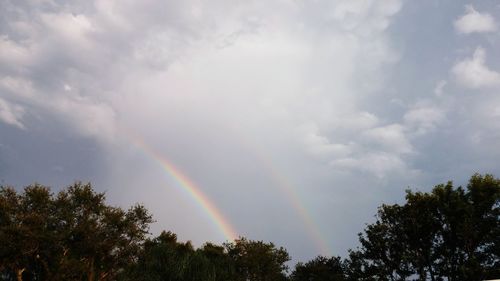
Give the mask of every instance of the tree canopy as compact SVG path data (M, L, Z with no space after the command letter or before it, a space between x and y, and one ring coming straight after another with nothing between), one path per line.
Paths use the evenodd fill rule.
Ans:
M48 187L37 184L30 185L20 193L9 187L0 187L0 280L85 280L89 281L120 280L218 281L249 281L287 280L294 281L387 280L480 280L500 278L500 180L491 175L474 174L465 187L454 187L452 182L438 185L428 192L417 192L407 189L404 203L379 206L375 222L367 224L363 232L359 233L359 247L349 251L347 258L319 256L307 262L298 262L293 268L289 268L290 257L286 249L269 242L250 240L244 237L219 245L208 242L196 249L189 241L181 243L174 232L164 231L155 237L148 233L153 218L143 206L136 205L126 210L106 204L104 194L95 192L90 184L76 183L54 195Z
M405 205L383 205L379 208L376 222L367 226L364 232L358 235L361 245L358 249L351 251L350 256L346 261L350 276L355 276L354 280L410 280L482 280L500 277L500 180L488 175L475 174L471 178L466 188L459 187L455 188L451 182L435 186L429 193L407 191Z
M89 184L76 183L55 195L51 193L49 188L36 184L26 187L23 194L18 194L11 188L0 188L0 241L4 241L0 247L0 267L2 279L13 280L114 280L123 268L134 262L138 254L142 249L142 244L153 218L143 206L137 205L126 211L106 205L104 194L95 192Z

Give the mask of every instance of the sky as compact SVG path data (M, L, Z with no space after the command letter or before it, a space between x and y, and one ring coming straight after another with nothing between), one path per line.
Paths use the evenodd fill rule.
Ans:
M20 189L35 182L51 186L55 192L77 181L91 182L97 191L106 192L108 203L126 208L140 202L154 214L153 235L164 229L177 233L181 241L191 240L197 247L206 241L221 243L236 235L275 243L286 248L295 260L307 260L319 254L345 256L348 249L358 247L357 234L375 218L377 206L404 202L405 189L428 191L437 184L451 180L463 186L474 172L500 174L500 0L424 0L420 1L388 0L280 0L258 1L142 0L0 0L0 182Z

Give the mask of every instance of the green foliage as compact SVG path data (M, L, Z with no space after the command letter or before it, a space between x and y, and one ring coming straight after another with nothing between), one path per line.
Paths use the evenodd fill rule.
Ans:
M233 260L237 274L237 280L250 281L286 280L286 272L288 268L286 264L290 259L288 252L282 247L278 248L277 249L273 243L266 243L262 241L256 241L248 240L245 238L241 238L229 243L225 244L229 257Z
M52 216L54 206L48 189L39 185L33 185L26 188L24 196L19 196L12 188L0 188L0 241L9 241L0 248L0 269L13 280L23 276L30 276L36 274L44 276L48 276L48 257L53 255L56 250L52 242L57 235L55 222Z
M288 253L282 248L278 249L271 243L265 243L261 241L252 241L242 238L222 246L207 243L200 248L195 250L190 242L182 243L177 241L177 236L170 232L162 232L157 238L148 239L144 245L144 250L138 261L122 279L127 280L142 280L199 281L248 280L285 280L286 263L289 259Z
M454 187L452 182L435 186L430 192L415 192L407 190L405 204L382 205L378 210L376 222L368 225L359 236L360 246L351 252L343 262L340 257L319 257L304 263L298 262L291 273L287 276L290 257L286 249L270 243L242 238L219 245L207 243L196 250L190 242L179 242L173 232L163 232L156 237L146 238L152 217L143 206L137 205L127 210L106 205L104 194L95 192L89 184L77 183L56 194L52 194L49 188L36 184L26 187L20 195L13 188L0 187L0 280L55 280L188 281L273 281L277 280L304 281L371 280L426 280L439 281L480 280L500 278L500 180L490 175L474 174L465 188Z
M94 192L89 184L76 183L67 189L60 192L55 196L51 194L49 188L36 184L25 188L23 194L17 194L12 188L0 188L0 241L10 241L0 246L0 269L4 280L115 280L117 274L133 261L141 247L149 226L152 221L150 216L144 207L137 205L126 211L106 205L104 194Z
M296 265L294 270L290 277L290 281L341 281L345 280L344 271L342 261L340 257L330 257L330 258L319 256L314 259L304 264L300 262Z
M429 193L407 191L405 205L384 205L379 209L377 222L367 226L364 233L360 235L361 248L352 252L346 262L351 280L408 280L415 277L419 280L482 280L500 277L500 253L499 249L500 239L500 180L492 176L475 174L471 178L465 190L461 187L455 188L451 182L437 186Z
M182 280L186 280L188 275L192 275L190 271L191 262L195 253L194 249L190 242L184 243L177 242L177 236L171 232L162 232L157 238L146 240L143 251L141 254L137 263L127 275L121 278L127 280L169 280L173 281Z

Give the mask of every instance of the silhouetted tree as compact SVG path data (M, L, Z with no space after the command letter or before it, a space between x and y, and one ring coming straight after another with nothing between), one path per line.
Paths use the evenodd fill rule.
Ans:
M235 280L234 264L225 251L224 247L215 245L210 243L205 244L202 248L195 250L190 242L182 243L177 241L177 236L171 232L162 232L158 237L145 241L144 250L139 259L121 279L124 280L159 280L182 281L187 280L198 281L212 281Z
M7 280L15 279L20 280L115 280L118 273L136 258L151 222L151 217L143 207L138 205L126 211L106 205L104 194L94 192L90 184L75 183L75 184L53 196L47 187L36 185L26 187L23 194L18 194L11 188L0 188L0 241L9 241L0 245L0 269Z
M407 190L405 204L382 205L378 210L375 223L368 224L359 236L360 247L349 251L349 256L343 261L338 257L318 257L305 263L298 263L291 274L287 277L289 256L286 250L273 244L241 238L220 246L208 242L196 250L190 242L178 242L175 233L163 231L158 237L146 238L152 217L143 206L137 205L127 210L107 205L104 194L95 192L89 184L77 183L53 195L49 188L38 184L27 186L21 194L9 187L0 187L0 280L11 281L46 280L129 281L253 281L288 280L292 281L377 280L426 280L439 281L478 280L500 278L500 180L490 175L474 174L465 188L454 187L452 182L435 186L430 192L415 192Z
M500 180L488 175L475 174L471 178L465 190L461 187L455 188L451 182L437 186L429 193L407 191L405 205L383 205L379 209L376 223L368 225L360 236L361 248L352 252L346 262L346 270L350 280L360 280L374 278L378 280L407 280L415 277L419 280L482 280L486 278L500 277L500 254L499 250L500 236Z
M227 254L226 249L222 246L217 245L210 243L206 243L202 248L197 250L200 254L208 260L211 266L208 276L213 276L212 280L234 280L236 276L236 272L235 265L231 257Z
M241 238L229 243L225 244L229 257L234 261L238 281L273 281L286 280L286 272L289 268L286 264L290 259L288 252L282 247L278 248L277 249L273 243L266 243L262 241L256 241L248 240L245 238Z
M345 280L343 266L342 261L340 257L330 257L330 258L319 256L314 259L305 263L306 264L300 263L300 262L296 264L295 268L290 277L290 281L341 281Z

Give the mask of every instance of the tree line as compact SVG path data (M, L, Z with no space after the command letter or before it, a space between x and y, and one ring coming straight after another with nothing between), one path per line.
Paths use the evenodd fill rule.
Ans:
M407 189L405 203L379 206L375 222L368 224L359 237L359 246L351 250L346 258L319 256L310 261L297 263L293 268L289 268L290 257L286 249L269 242L250 240L244 237L218 245L208 242L196 249L190 242L179 242L175 233L165 231L155 237L148 235L149 227L153 222L152 216L143 205L136 205L126 210L106 204L104 193L95 192L90 184L76 183L55 194L47 187L37 184L27 186L21 193L10 187L0 186L0 280L72 280L103 281L107 280L188 281L281 281L400 280L480 280L500 278L500 180L491 175L474 174L466 187L456 187L450 182L436 186L429 192L415 192Z

